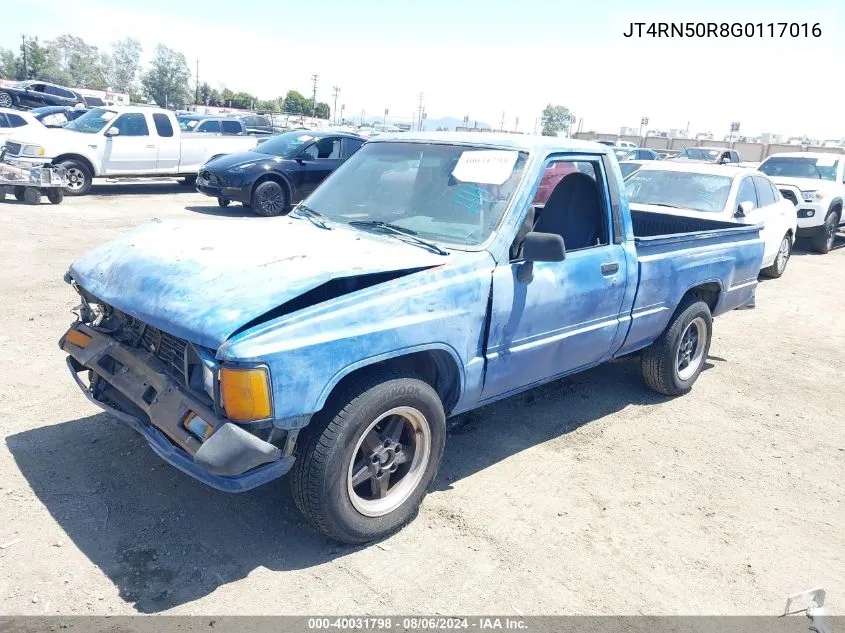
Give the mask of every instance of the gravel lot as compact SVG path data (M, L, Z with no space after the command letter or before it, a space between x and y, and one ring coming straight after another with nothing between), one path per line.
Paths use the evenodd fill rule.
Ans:
M214 201L168 180L155 183L101 184L88 197L36 208L10 201L0 205L0 282L4 299L0 327L0 571L0 611L7 614L307 614L311 613L684 614L774 614L783 608L787 594L818 586L826 587L830 613L845 614L845 327L845 247L823 257L797 251L784 278L760 283L756 310L734 312L717 319L709 364L691 394L674 400L655 395L643 387L637 362L614 363L491 405L452 423L442 468L417 520L384 543L363 547L338 546L313 532L294 507L285 479L236 497L210 490L160 461L138 435L89 404L71 380L56 342L72 319L73 293L61 280L69 262L89 248L152 217L205 219L222 214ZM274 222L248 215L235 205L225 213L238 222Z

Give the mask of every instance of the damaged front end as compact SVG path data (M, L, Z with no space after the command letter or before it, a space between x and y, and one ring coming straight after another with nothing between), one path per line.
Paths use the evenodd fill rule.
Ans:
M296 431L284 432L272 426L272 393L268 369L260 365L221 365L215 360L213 352L156 328L101 301L69 279L81 298L76 321L60 340L59 345L68 355L67 364L75 380L89 400L143 435L155 452L167 462L202 482L225 492L247 491L283 475L292 467Z

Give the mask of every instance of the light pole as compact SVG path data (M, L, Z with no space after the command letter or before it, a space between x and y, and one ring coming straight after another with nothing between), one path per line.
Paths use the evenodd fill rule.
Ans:
M642 144L644 145L643 128L643 127L648 125L649 123L649 118L647 117L641 117L640 129L640 133L639 135L641 139Z
M729 140L729 146L733 141L733 136L734 132L739 132L740 128L740 122L732 122L731 124Z
M333 116L335 124L337 123L337 100L340 92L340 88L338 86L334 86L333 89L334 102L333 111Z

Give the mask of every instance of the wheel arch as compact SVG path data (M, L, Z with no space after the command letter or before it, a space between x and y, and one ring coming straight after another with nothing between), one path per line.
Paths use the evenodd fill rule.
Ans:
M687 296L694 296L703 301L707 304L711 312L711 314L715 312L722 294L723 289L721 282L717 279L699 283L687 289L682 295L678 303L679 306Z
M316 410L321 410L333 393L342 388L346 383L374 370L386 367L406 370L416 374L435 389L440 397L447 415L453 409L460 399L465 381L463 366L456 351L449 345L437 343L430 345L395 351L363 360L345 367L332 378L323 390L316 404Z
M93 178L96 177L98 174L92 161L88 158L80 154L70 153L66 153L58 156L52 160L52 164L55 165L68 160L75 160L84 164L89 170Z
M252 199L256 189L261 183L268 181L274 181L281 185L285 191L288 204L292 204L292 188L290 183L286 177L279 172L271 171L262 175L253 182L250 187L250 199Z
M839 216L840 223L843 219L843 215L842 213L843 207L843 200L840 196L832 200L829 206L828 210L828 214L832 212L837 212Z

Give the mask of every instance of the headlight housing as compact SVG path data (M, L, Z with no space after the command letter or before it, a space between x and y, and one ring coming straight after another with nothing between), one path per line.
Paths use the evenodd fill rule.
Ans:
M26 144L22 146L20 154L22 156L33 156L38 157L43 156L47 153L44 147L36 144Z
M812 190L810 191L801 191L801 195L805 202L815 202L820 200L824 197L820 192Z
M270 418L272 413L272 393L269 372L266 367L258 367L244 368L222 366L219 372L219 380L222 405L228 419L238 422L248 422Z

